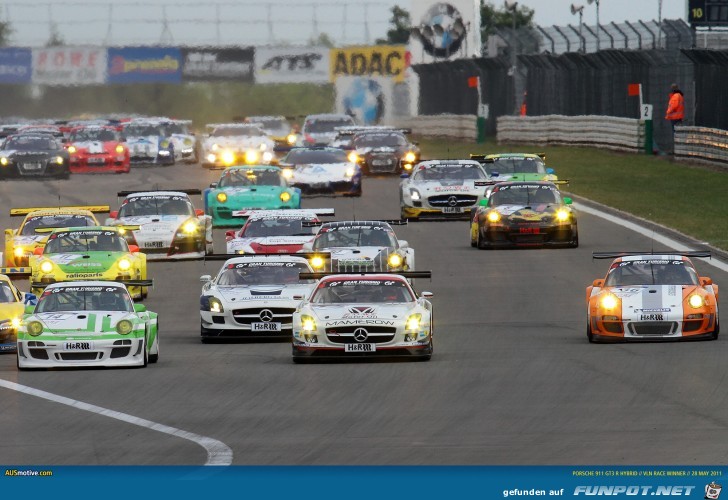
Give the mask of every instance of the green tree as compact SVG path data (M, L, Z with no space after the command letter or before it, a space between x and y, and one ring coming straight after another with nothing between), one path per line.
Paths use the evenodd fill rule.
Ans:
M392 28L387 31L387 37L384 39L377 39L375 44L407 44L410 36L411 18L408 11L396 5L390 8L392 15L389 21L392 27Z
M51 23L49 38L46 42L45 46L48 47L62 46L65 45L65 41L59 31L56 23Z
M317 37L313 37L309 38L309 45L320 46L331 48L335 47L335 43L332 39L327 33L323 32L318 35Z
M481 33L484 41L497 28L512 28L515 15L515 25L516 29L524 27L533 27L533 19L535 11L523 5L518 6L514 11L506 9L505 6L497 7L492 3L486 2L482 2L480 7L481 17Z
M6 22L0 22L0 46L6 46L10 44L10 38L14 30L12 28L9 22L5 21Z

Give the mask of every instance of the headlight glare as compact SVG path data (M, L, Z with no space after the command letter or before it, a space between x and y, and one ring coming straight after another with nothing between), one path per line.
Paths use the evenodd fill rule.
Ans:
M702 296L697 294L694 294L689 297L688 302L691 307L697 309L702 307L705 305L705 301L703 297Z
M257 162L259 156L257 151L253 150L249 150L245 152L245 157L244 155L245 161L246 163L251 164Z
M355 170L353 167L349 167L345 172L345 176L348 177L353 177L355 174Z
M231 151L224 151L221 156L221 158L224 164L228 165L232 165L233 164L235 160L235 156L233 152Z
M9 162L7 158L5 157L0 157L0 165L4 166L8 165Z
M402 256L396 253L391 253L393 254L390 254L387 260L389 267L394 268L400 268L403 262Z
M297 136L294 134L289 134L287 137L287 142L290 146L291 145L295 144L297 140Z
M563 222L568 220L570 215L568 210L563 209L559 209L556 213L556 219L559 221Z
M16 317L17 318L12 318L10 322L11 326L16 329L20 326L21 322L21 319Z
M124 148L121 144L117 145L115 149L116 153L120 154L124 153ZM71 152L70 148L69 147L69 152Z
M192 234L196 232L198 228L198 224L194 221L188 221L183 225L182 229L184 233L188 234Z
M311 258L310 263L313 269L323 269L325 264L325 261L323 257L319 256L315 256Z
M411 199L414 201L419 201L421 198L419 191L415 189L411 189L410 192Z
M49 261L45 261L41 264L40 268L43 273L50 273L53 269L53 264Z
M214 163L216 159L216 158L215 154L209 153L206 158L209 163Z
M416 313L409 316L406 321L405 329L409 331L415 330L419 330L421 322L422 317L421 313Z
M69 146L67 150L70 154L72 154L77 152L77 148L74 146Z
M16 247L13 252L16 258L17 257L21 257L25 255L25 249L22 247Z
M120 270L125 271L130 269L131 265L130 261L126 258L122 258L118 263L118 266Z
M219 145L217 144L212 144L211 149L213 151L217 151L219 149Z
M287 203L291 198L291 194L286 191L285 191L280 194L280 198L282 202Z
M212 312L219 313L224 312L224 309L221 303L221 301L214 297L210 297L209 299L210 311Z
M58 156L54 158L54 162L59 165L61 165L65 162L64 161L63 157L59 156Z
M293 169L287 168L285 169L283 169L282 172L283 177L287 179L291 179L293 176Z
M416 156L414 152L407 152L404 157L405 162L410 163L412 163L416 160Z
M308 315L302 315L301 318L302 330L308 332L312 332L316 331L316 325L315 321L313 317Z
M618 304L618 300L617 297L610 293L602 297L601 302L601 306L605 309L612 309L616 308Z
M349 153L347 157L348 161L353 163L357 163L359 159L359 158L355 151L354 153L353 151Z
M216 197L217 201L221 203L225 203L227 200L227 195L223 192L219 192Z
M496 211L492 211L488 213L487 217L488 221L492 222L496 222L500 221L501 217L499 213Z

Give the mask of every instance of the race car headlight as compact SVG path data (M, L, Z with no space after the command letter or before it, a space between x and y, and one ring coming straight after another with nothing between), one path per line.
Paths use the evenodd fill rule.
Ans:
M280 198L282 202L286 203L286 202L290 201L291 197L290 193L289 193L286 191L285 191L280 194Z
M301 318L302 330L306 332L312 332L316 331L316 325L315 321L313 317L308 315L302 315Z
M356 163L359 161L359 156L353 151L348 154L347 158L349 162Z
M395 253L391 254L390 254L387 260L389 267L394 268L400 268L403 262L403 259L401 255Z
M213 151L217 151L219 149L219 145L215 143L216 144L212 144L211 149Z
M40 268L43 273L48 273L52 272L53 268L53 263L49 261L45 261L41 264Z
M246 163L251 164L257 162L259 157L258 152L254 150L250 150L246 151L244 156L245 160Z
M194 221L187 221L182 227L182 231L186 234L193 234L197 231L198 227L198 224Z
M410 196L413 201L419 201L421 198L421 196L418 190L414 189L411 189L410 192Z
M345 172L345 176L348 177L352 177L354 176L356 171L355 170L353 167L349 167Z
M688 302L691 307L697 309L705 306L706 304L704 298L700 295L696 294L692 294L688 299Z
M67 150L70 154L73 154L77 152L77 148L74 146L69 146Z
M119 154L123 154L125 149L124 148L122 145L117 145L115 149L116 153ZM71 152L71 148L69 148L69 152Z
M412 163L416 160L416 156L415 153L410 151L411 152L407 152L404 157L404 161L408 163Z
M189 146L191 146L193 143L192 139L188 138L185 138L183 141L184 145Z
M220 313L224 312L224 309L220 300L214 297L210 297L209 300L209 309L211 312Z
M16 258L17 257L23 257L25 254L25 249L22 247L16 247L13 252Z
M293 175L293 169L290 169L286 168L288 169L283 169L282 172L283 177L287 179L291 179Z
M217 201L221 203L225 203L227 200L227 195L223 192L219 192L216 197Z
M0 157L0 165L5 166L7 166L9 162L7 158L5 157Z
M264 162L268 162L272 161L273 157L274 157L272 152L267 151L263 153L262 158Z
M160 143L160 147L163 148L168 148L170 144L169 140L164 140Z
M125 271L129 269L130 269L131 265L130 261L126 258L122 258L118 263L118 266L120 270Z
M43 324L38 321L31 321L27 326L27 330L29 334L33 336L37 336L41 334L43 331Z
M319 256L315 256L311 258L310 263L313 269L323 269L325 264L325 261L323 257Z
M169 156L170 154L171 153L167 150L159 150L158 153L161 156Z
M231 165L234 163L235 159L235 154L231 151L224 151L221 156L222 162L227 165Z
M563 222L568 220L570 216L570 212L564 209L560 209L556 212L555 216L557 220L558 221Z
M409 331L416 331L420 329L420 326L422 317L421 313L416 313L409 316L406 321L405 325L405 329Z
M64 161L63 157L59 156L58 156L53 159L53 162L59 165L61 165L65 162Z
M117 323L116 327L116 331L121 335L126 335L131 332L133 328L133 324L128 320L122 320Z
M501 217L501 215L496 211L492 211L488 213L487 217L488 221L495 223L496 222L500 221Z
M413 166L411 163L405 163L403 166L405 170L409 171L410 170L414 167Z
M618 300L617 297L612 294L608 294L604 296L603 296L600 301L601 305L604 309L612 309L616 308L618 304Z
M295 144L297 140L297 136L294 134L289 134L286 139L288 144L291 145Z
M261 143L259 147L259 148L261 151L265 151L267 149L267 145L265 143Z

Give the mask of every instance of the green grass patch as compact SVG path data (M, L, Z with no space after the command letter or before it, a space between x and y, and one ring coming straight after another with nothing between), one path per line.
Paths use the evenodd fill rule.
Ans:
M593 148L559 147L532 147L521 145L496 144L494 140L481 144L420 138L420 146L425 158L467 158L470 153L531 152L546 152L546 164L555 169L560 179L569 179L570 184L565 190L592 200L672 228L717 247L728 250L728 173L707 168L675 162L667 158L637 154L621 153Z

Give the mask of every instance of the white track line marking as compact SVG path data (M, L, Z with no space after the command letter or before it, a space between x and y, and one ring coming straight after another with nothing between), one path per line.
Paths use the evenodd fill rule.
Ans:
M591 207L575 202L573 205L578 211L590 214L601 218L651 238L655 241L670 247L678 251L691 251L695 250L671 238L654 233L651 229L646 228L630 221L626 221L620 218ZM728 264L725 263L715 258L700 261L717 268L728 273Z
M5 380L0 379L0 386L12 390L34 396L82 410L101 415L135 425L191 441L203 447L207 452L207 462L203 465L213 465L224 466L231 465L233 457L233 452L228 446L217 440L130 415L72 399Z

